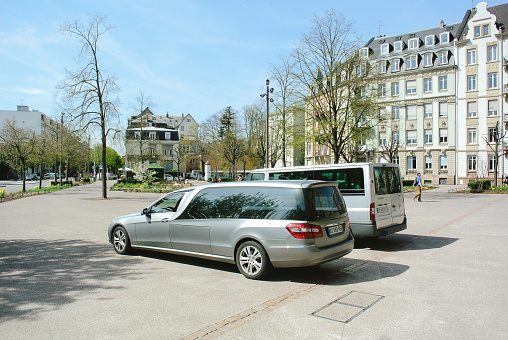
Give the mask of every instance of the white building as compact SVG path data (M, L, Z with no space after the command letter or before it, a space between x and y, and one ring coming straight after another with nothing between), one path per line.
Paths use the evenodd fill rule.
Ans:
M51 123L51 119L43 113L36 110L30 111L28 106L18 105L16 111L6 110L0 110L0 131L4 126L4 125L8 120L16 123L16 127L20 128L29 129L35 131L38 135L42 132L46 125Z
M497 124L505 131L508 120L505 100L507 92L505 88L507 84L508 50L506 27L508 23L508 4L488 7L486 2L481 2L470 13L465 30L456 45L458 50L458 83L457 120L457 171L459 185L480 178L486 178L494 180L495 168L495 154L488 144L494 145L493 131ZM499 160L498 168L499 172L498 176L500 181L502 174L508 174L508 163L507 158L502 156ZM506 137L499 149L500 153L507 150Z

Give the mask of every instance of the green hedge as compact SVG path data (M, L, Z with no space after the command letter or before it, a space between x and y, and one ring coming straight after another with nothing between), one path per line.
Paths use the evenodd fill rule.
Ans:
M128 179L122 178L124 179L120 179L116 182L119 184L123 183L124 184L130 183L133 184L138 184L143 182L133 178L126 178Z
M491 188L491 184L490 180L482 180L478 181L473 181L468 183L468 188L469 188L471 192L481 192L492 189Z
M413 186L414 180L403 180L403 186Z

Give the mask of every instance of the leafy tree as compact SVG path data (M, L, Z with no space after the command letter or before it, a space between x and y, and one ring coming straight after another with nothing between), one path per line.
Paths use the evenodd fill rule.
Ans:
M122 158L114 148L107 147L106 154L106 167L103 166L103 170L105 168L113 171L123 166ZM102 145L98 144L91 149L90 156L91 157L90 161L98 164L102 164Z
M76 38L81 45L80 56L83 62L83 66L78 71L72 72L67 71L67 77L59 87L61 91L65 111L86 130L93 127L99 128L102 145L102 164L106 164L107 150L107 138L110 132L117 131L111 127L111 120L118 117L114 95L118 90L114 77L108 76L103 69L100 62L99 47L99 41L102 36L110 31L111 27L106 25L105 19L99 16L89 16L87 23L74 21L63 24L60 29L63 33ZM106 168L103 166L102 173L103 177L102 190L102 197L107 198Z
M31 165L36 147L36 140L37 142L35 131L28 129L20 128L16 126L16 120L6 120L3 128L0 132L0 151L4 157L4 159L11 167L20 171L23 182L23 192L26 192L26 182L25 173L27 166Z
M219 136L221 140L223 155L226 160L230 163L233 175L236 175L236 166L238 161L244 154L244 141L240 137L240 133L236 118L236 112L230 107L224 108L224 110L220 120L221 123L219 132Z

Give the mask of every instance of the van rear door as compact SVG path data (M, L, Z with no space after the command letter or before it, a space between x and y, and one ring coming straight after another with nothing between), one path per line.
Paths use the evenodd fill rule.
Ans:
M404 206L402 185L400 175L400 171L398 167L390 166L376 166L372 168L374 172L375 194L376 222L378 229L403 223L404 217Z

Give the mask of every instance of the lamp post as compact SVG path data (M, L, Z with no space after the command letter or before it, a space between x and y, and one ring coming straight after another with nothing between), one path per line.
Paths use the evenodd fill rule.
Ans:
M274 89L269 87L270 82L268 78L266 81L266 92L260 95L263 99L266 95L266 149L265 164L265 168L269 168L269 103L274 101L273 98L269 98L269 93L273 93Z

